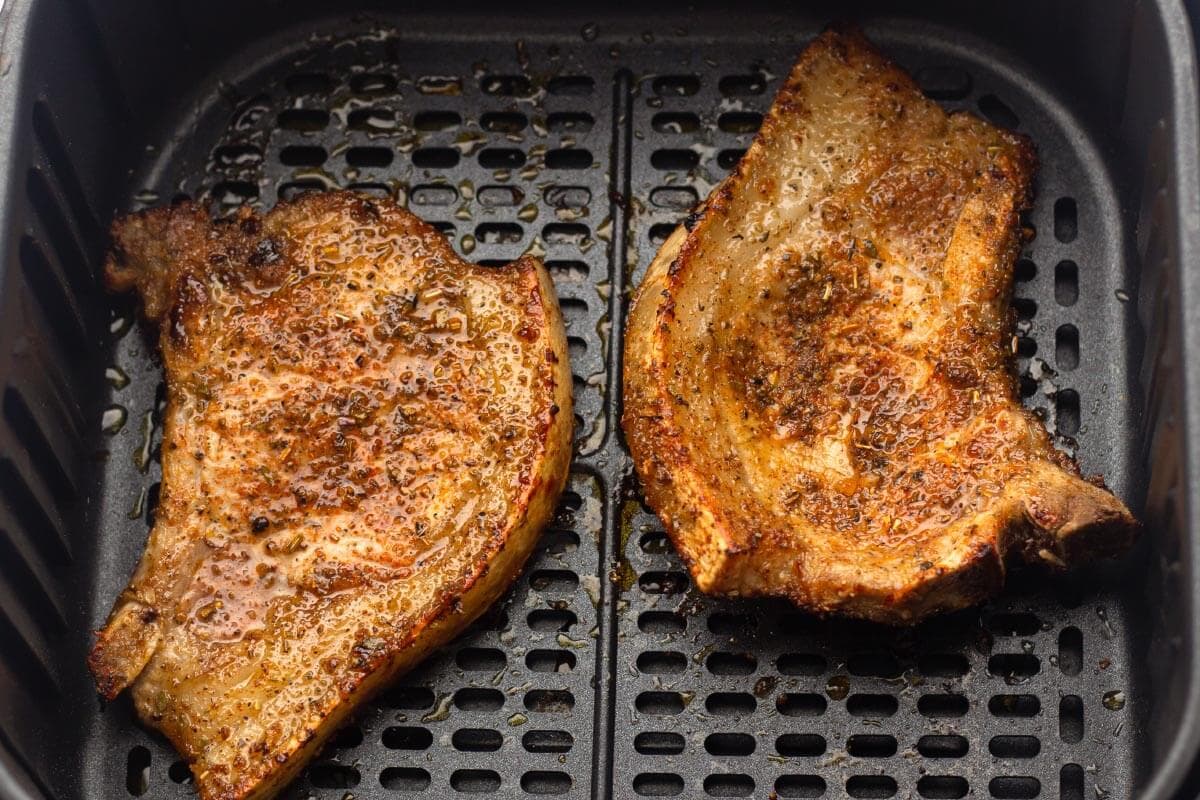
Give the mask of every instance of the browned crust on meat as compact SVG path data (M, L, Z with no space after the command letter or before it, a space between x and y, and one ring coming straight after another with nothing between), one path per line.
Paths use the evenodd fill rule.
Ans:
M962 114L946 116L920 94L914 82L854 31L828 30L806 49L781 89L754 143L735 170L664 244L639 289L627 326L624 429L646 495L702 590L719 595L783 595L805 608L901 624L974 603L999 591L1009 551L1054 567L1127 547L1138 526L1120 500L1079 478L1075 464L1055 449L1039 420L1019 404L1009 340L1012 267L1020 246L1018 213L1029 206L1036 159L1030 140ZM832 116L859 114L846 124L849 136L876 137L877 149L868 156L854 141L820 138L837 129ZM776 163L802 152L829 163ZM958 512L939 512L943 500Z
M572 398L564 330L553 287L541 263L528 256L498 271L461 262L438 231L392 203L340 192L304 196L261 217L243 208L232 221L212 225L203 210L188 204L133 215L115 223L105 279L112 290L138 289L148 317L159 323L169 394L165 416L162 505L145 556L88 658L100 694L110 699L130 685L142 721L164 732L193 766L198 793L206 800L242 800L272 796L288 782L338 726L373 693L460 632L504 592L529 556L565 484L571 452ZM419 503L449 502L443 493L421 499L404 488L440 474L420 470L446 470L455 452L422 452L393 462L371 442L454 442L420 419L402 420L403 406L382 416L401 386L350 396L361 406L339 405L340 420L323 420L324 398L293 416L297 431L264 416L263 429L291 442L278 456L270 485L231 488L226 504L250 515L217 519L213 545L303 582L292 594L253 596L262 583L246 588L240 617L228 589L218 614L185 603L197 561L190 519L207 501L195 495L195 475L216 457L186 436L213 430L189 419L214 407L259 409L259 400L223 371L223 362L261 373L264 390L291 392L295 404L309 397L295 388L313 370L333 386L360 373L381 382L394 355L453 366L457 346L477 364L490 364L466 336L462 345L437 344L463 330L453 325L454 311L472 308L471 290L508 305L509 311L475 306L485 317L463 323L469 330L518 322L508 341L499 333L487 343L513 341L514 365L529 376L528 394L531 416L518 421L496 397L497 430L496 451L512 454L493 476L504 494L505 511L482 510L462 546L474 553L458 573L430 576L440 559L457 570L459 562L442 557L435 541L415 563L403 551L420 545L405 526L427 524ZM274 653L290 637L301 645L323 619L352 648L330 655L277 656L276 670L300 669L290 680L307 686L302 660L332 675L295 704L271 706L275 675L261 673L262 699L243 686L236 702L261 702L278 716L216 731L199 714L229 702L204 690L205 671L235 671L258 644L238 651L248 628ZM313 242L325 241L331 264L348 257L346 270L368 292L361 255L379 243L377 272L382 286L395 265L414 259L413 308L394 309L382 289L361 307L373 339L344 331L362 320L331 321L300 302L307 297L346 303L347 293L322 287ZM417 394L412 407L453 430L457 414L493 413L470 404L490 391L492 375L469 376ZM404 581L436 588L432 601L405 617ZM213 304L251 305L251 312L272 323L256 329ZM386 505L412 495L419 506L388 524L380 514ZM333 475L352 476L329 493L309 477L327 462ZM228 440L256 458L254 431L236 430ZM336 614L353 600L370 618L341 625ZM430 287L430 318L414 316L423 277ZM335 235L360 225L379 234L347 241ZM246 358L235 352L240 340L223 338L229 328L245 332ZM265 513L261 526L246 501L256 490ZM389 620L382 601L399 603L399 616ZM232 629L235 642L226 656L220 644ZM306 448L302 460L289 461L291 447ZM460 480L473 479L470 465L459 465ZM344 362L357 352L363 360L360 370ZM462 437L473 436L470 420L462 418ZM236 743L231 750L215 741L223 736ZM463 445L467 458L486 451ZM343 447L352 440L346 457L328 448ZM319 525L317 533L304 532L305 521ZM270 487L292 478L285 492Z

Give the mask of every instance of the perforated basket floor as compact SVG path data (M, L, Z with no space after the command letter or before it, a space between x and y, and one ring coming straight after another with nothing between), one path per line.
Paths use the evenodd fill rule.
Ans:
M814 29L773 37L692 39L668 29L611 42L592 27L515 43L460 39L451 31L396 31L359 22L355 33L299 33L284 52L244 54L230 70L170 137L149 144L133 208L165 202L180 192L230 206L247 201L266 207L301 190L344 186L398 198L446 233L463 255L500 264L530 249L545 254L567 320L578 422L577 454L562 507L525 574L501 604L457 642L399 682L346 727L289 792L288 797L392 797L395 793L608 796L1120 798L1128 794L1137 747L1125 720L1140 699L1128 673L1128 609L1107 569L1060 581L1036 573L1018 574L1002 600L907 632L812 618L775 603L724 603L698 596L638 492L619 433L620 331L631 292L665 234L731 168L748 145L780 79ZM933 31L884 26L869 33L948 108L968 108L1033 136L1042 159L1036 206L1027 222L1037 232L1018 267L1019 350L1024 394L1088 472L1103 472L1119 494L1130 489L1132 460L1120 433L1129 423L1123 338L1129 312L1121 275L1122 250L1114 193L1088 135L1034 79L978 43ZM93 592L93 620L98 626L140 552L157 499L160 378L151 340L126 300L113 301L110 427L98 527L107 554ZM136 727L124 700L93 716L83 787L88 797L187 797L188 771L161 739Z

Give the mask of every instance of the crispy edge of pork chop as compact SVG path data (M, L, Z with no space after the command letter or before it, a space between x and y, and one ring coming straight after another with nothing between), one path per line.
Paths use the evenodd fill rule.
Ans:
M736 467L696 459L695 432L687 400L672 393L673 378L715 392L714 375L681 375L667 345L680 326L699 327L678 304L680 291L698 273L723 268L705 261L716 227L725 224L737 191L769 192L774 176L760 164L766 158L765 137L805 135L787 124L786 115L813 113L803 104L803 80L819 59L833 58L873 72L896 93L924 99L910 77L884 57L858 31L831 27L804 51L779 93L754 142L737 167L662 245L637 291L626 328L623 427L648 504L655 510L702 592L727 596L784 596L802 608L819 613L839 613L891 624L913 624L933 614L973 605L1000 591L1010 552L1058 570L1080 560L1118 554L1130 545L1140 527L1122 502L1101 487L1079 478L1073 462L1055 451L1039 419L1020 405L1008 358L1008 399L1045 455L965 525L961 519L940 549L938 562L922 564L917 576L874 573L870 564L828 558L828 551L808 553L791 544L788 520L775 519L755 498L716 486ZM956 272L984 271L984 280L960 283L972 296L951 299L994 317L982 322L992 325L1008 323L1012 268L1019 246L1019 212L1028 204L1034 161L1032 147L1024 137L1008 133L1016 156L1005 176L984 176L956 219L943 262L948 296L961 290ZM698 351L706 344L688 341Z
M504 525L482 543L470 570L447 581L434 608L408 625L406 638L391 640L371 652L362 668L350 671L338 685L338 696L311 709L294 734L261 758L249 758L244 766L209 764L196 774L197 791L206 800L262 800L282 790L320 749L329 736L378 691L460 633L501 597L522 569L552 515L569 473L573 420L570 371L565 333L554 286L540 261L525 256L502 269L524 283L525 309L533 314L523 332L530 352L540 353L545 388L531 385L529 392L547 391L535 426L540 433L531 472L509 504ZM139 290L147 318L159 324L162 339L170 336L177 304L189 302L184 275L164 275L176 266L172 246L208 232L213 226L204 210L189 205L143 212L113 223L114 250L105 267L106 282L111 291ZM158 622L160 610L140 601L135 588L151 569L156 530L152 533L129 587L118 599L104 628L100 630L88 661L100 694L109 701L130 685L135 687L164 637ZM388 213L397 214L435 257L469 264L456 255L438 231L405 210L388 203ZM345 192L305 195L285 205L351 212L365 203L377 211L379 201ZM182 753L194 760L199 742L187 741L186 719L176 725L152 718L152 699L138 697L134 705L145 723L163 730ZM188 455L163 458L164 494L172 484L176 467L186 471ZM169 382L164 441L171 441L176 399ZM126 253L120 246L130 240L131 225L141 228L135 236L146 252ZM243 208L236 221L259 227L259 218Z

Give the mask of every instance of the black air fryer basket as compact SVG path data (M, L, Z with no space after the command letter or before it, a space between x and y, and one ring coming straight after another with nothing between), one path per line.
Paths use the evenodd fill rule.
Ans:
M99 704L84 665L85 652L139 556L157 504L163 387L153 340L130 299L106 296L97 278L112 217L185 195L210 200L218 212L247 201L264 209L299 192L343 186L403 201L473 259L499 265L531 249L545 254L567 322L577 410L577 453L562 506L520 582L473 629L378 698L332 741L285 795L291 798L451 797L473 793L572 797L1169 798L1182 791L1200 742L1200 666L1196 658L1200 453L1200 215L1195 64L1188 21L1178 1L926 3L903 14L890 6L705 4L686 8L380 3L7 0L0 18L0 392L0 797L47 800L192 797L188 769L161 738L135 724L128 700ZM996 602L903 631L811 617L782 604L715 601L698 594L640 495L620 432L621 332L633 289L664 236L739 160L795 56L832 18L855 20L937 100L1031 135L1040 154L1037 197L1015 287L1023 396L1088 473L1101 473L1147 524L1132 555L1059 578L1021 568Z

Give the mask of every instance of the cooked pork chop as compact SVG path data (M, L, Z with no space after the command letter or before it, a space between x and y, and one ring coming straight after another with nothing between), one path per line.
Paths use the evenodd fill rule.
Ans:
M998 590L1009 550L1058 568L1083 557L1113 553L1129 544L1137 525L1119 499L1079 477L1077 467L1054 447L1041 422L1018 402L1009 305L1013 265L1020 243L1018 213L1029 205L1036 156L1029 141L965 113L946 114L857 32L829 30L802 53L741 164L662 247L639 289L627 328L624 429L646 494L702 591L729 596L780 595L808 609L902 624L974 603Z
M138 289L148 318L158 323L168 394L164 424L162 499L144 556L93 649L89 664L106 699L131 686L139 717L164 732L191 764L199 794L207 800L269 797L284 786L334 729L376 689L450 639L498 598L522 567L566 480L573 418L564 331L554 291L542 264L529 257L493 270L461 261L436 230L392 203L332 192L282 204L263 217L244 209L231 221L213 224L200 208L186 204L131 216L116 223L105 277L114 290Z

